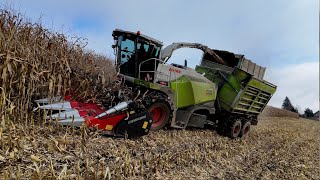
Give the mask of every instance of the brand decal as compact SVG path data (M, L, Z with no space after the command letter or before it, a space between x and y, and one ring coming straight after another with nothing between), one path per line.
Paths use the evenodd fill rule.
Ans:
M213 89L207 89L206 91L206 95L209 95L207 96L212 95L213 95Z
M172 72L181 73L181 70L174 68L170 67L172 68L169 68L169 71Z

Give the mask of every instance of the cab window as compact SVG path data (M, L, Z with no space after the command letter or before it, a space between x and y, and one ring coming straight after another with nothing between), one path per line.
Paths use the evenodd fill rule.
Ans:
M134 45L134 41L127 38L125 39L123 39L121 43L121 56L120 54L121 60L121 64L123 64L127 62L128 62L128 60L134 56L135 49Z

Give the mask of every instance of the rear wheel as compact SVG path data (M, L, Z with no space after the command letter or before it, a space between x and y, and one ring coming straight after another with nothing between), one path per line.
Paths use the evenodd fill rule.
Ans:
M231 138L234 139L238 137L239 137L240 133L241 133L241 129L242 125L241 120L237 119L229 118L225 120L220 120L219 125L218 123L218 128L217 130L220 135L226 136Z
M246 137L248 134L250 130L251 126L251 122L250 121L246 121L248 122L245 122L241 129L240 135L238 136L242 137Z
M241 121L239 120L232 120L234 121L230 121L228 124L227 132L227 136L233 139L238 137L241 132Z
M170 115L170 110L167 104L163 102L157 102L153 104L148 108L149 113L150 113L153 120L153 122L151 126L151 130L155 131L161 129L168 123Z

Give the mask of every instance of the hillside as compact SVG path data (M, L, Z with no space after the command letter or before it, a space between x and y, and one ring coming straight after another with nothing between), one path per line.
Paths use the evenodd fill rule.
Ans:
M260 115L259 113L259 117L284 117L299 118L299 113L297 113L290 111L279 108L278 108L271 106L267 105L264 109Z

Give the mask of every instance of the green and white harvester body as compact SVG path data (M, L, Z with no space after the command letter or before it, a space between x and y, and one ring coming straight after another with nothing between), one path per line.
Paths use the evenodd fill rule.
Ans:
M211 49L204 45L196 43L174 43L162 49L162 42L141 34L139 31L137 33L116 29L113 33L115 44L113 46L116 56L116 65L121 76L126 80L127 84L144 96L143 102L154 120L150 130L158 130L164 127L182 128L191 127L202 128L212 126L216 128L219 134L233 138L245 136L250 131L250 125L257 125L257 116L261 113L276 90L276 86L262 79L266 69L245 58L244 56L225 51ZM183 65L175 64L166 64L173 52L180 48L195 48L203 51L203 56L200 64L194 69L187 67L187 60Z

